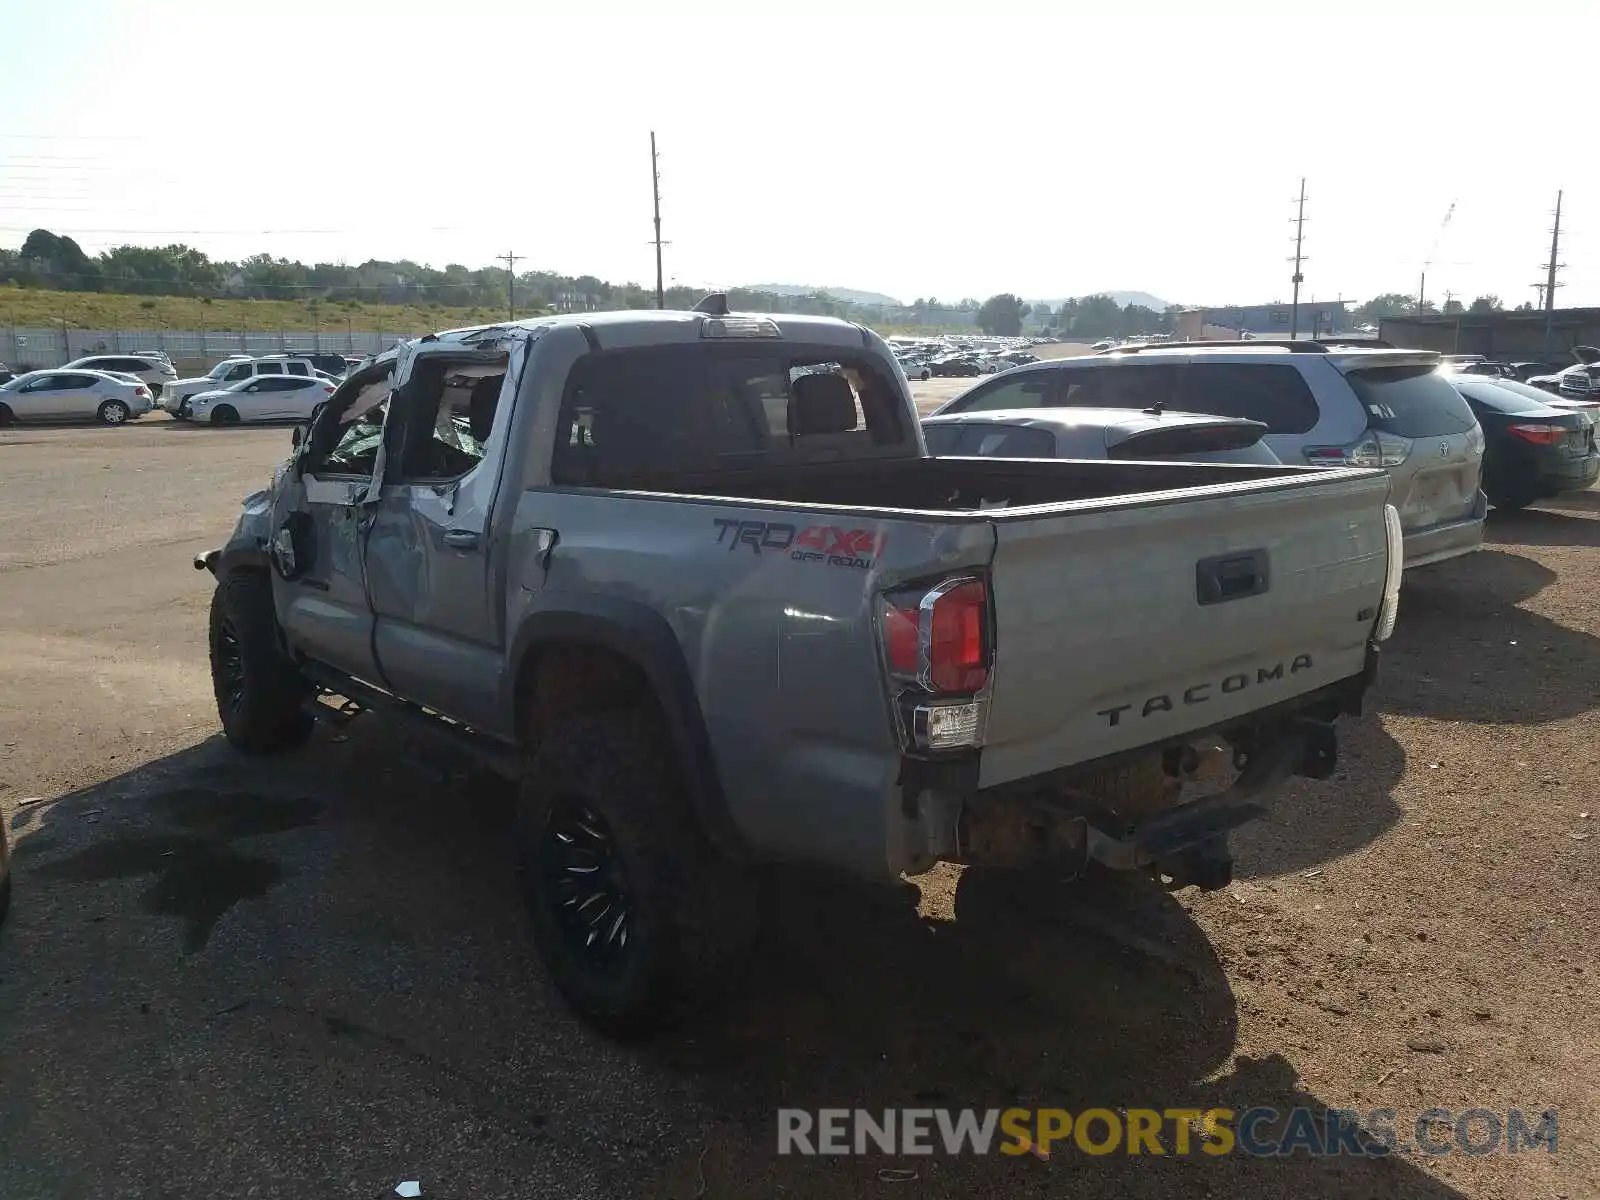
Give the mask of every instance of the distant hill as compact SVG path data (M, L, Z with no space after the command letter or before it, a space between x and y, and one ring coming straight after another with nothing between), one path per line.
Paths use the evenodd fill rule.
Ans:
M800 296L823 292L837 299L855 304L880 306L901 307L901 301L885 294L840 287L762 283L746 285L747 290L785 296Z
M1171 302L1142 291L1107 290L1099 292L1088 292L1074 298L1079 299L1094 295L1106 295L1122 307L1133 305L1140 305L1159 313L1171 306ZM1069 297L1028 301L1034 305L1045 304L1058 309Z

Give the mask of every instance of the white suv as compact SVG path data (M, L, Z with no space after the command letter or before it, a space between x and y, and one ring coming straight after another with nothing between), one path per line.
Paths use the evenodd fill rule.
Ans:
M1269 426L1262 440L1286 465L1382 467L1391 474L1391 503L1398 509L1404 531L1407 569L1479 550L1488 503L1480 485L1485 438L1469 406L1439 371L1440 355L1430 351L1352 348L1304 340L1277 342L1131 344L1112 351L1015 367L973 388L936 410L939 414L1037 407L1095 407L1213 414L1251 419Z
M64 365L60 370L83 370L132 375L147 385L153 395L159 395L163 386L177 378L177 372L165 355L139 353L135 354L105 354L79 358Z
M170 381L162 391L161 407L174 417L185 420L188 415L185 403L201 393L215 390L262 375L286 375L316 377L318 372L308 359L290 355L268 355L254 358L235 356L218 363L206 376Z

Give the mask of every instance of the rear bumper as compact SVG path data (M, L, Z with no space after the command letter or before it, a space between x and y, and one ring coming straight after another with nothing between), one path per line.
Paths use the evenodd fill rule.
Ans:
M1030 835L1010 844L1035 846L1059 867L1063 849L1115 869L1143 868L1223 839L1228 832L1265 814L1272 793L1293 775L1326 779L1337 767L1336 719L1341 715L1360 715L1364 696L1378 676L1379 647L1370 645L1362 673L1222 725L1193 731L1173 740L989 788L977 787L979 750L941 760L903 759L899 775L901 814L913 827L906 840L927 855L908 862L888 856L902 870L927 869L928 858L1017 866L1015 858L1003 862L983 852L985 839L972 837L976 827L994 828L994 812L1029 813L1020 823ZM1135 823L1107 810L1080 789L1087 778L1116 772L1130 763L1217 738L1247 757L1239 779L1227 790L1201 800L1156 812Z
M1541 492L1552 493L1586 489L1600 479L1600 455L1591 454L1581 458L1540 461L1534 473L1534 484Z
M1405 559L1404 565L1406 569L1428 565L1473 552L1481 548L1484 524L1489 503L1482 489L1477 495L1471 515L1459 521L1434 526L1404 535Z

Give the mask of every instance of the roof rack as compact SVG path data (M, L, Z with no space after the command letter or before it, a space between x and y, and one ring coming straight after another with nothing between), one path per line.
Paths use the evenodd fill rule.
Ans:
M1324 354L1329 352L1328 344L1308 339L1253 339L1243 340L1197 339L1192 341L1151 343L1114 347L1098 353L1102 355L1136 353L1150 349L1223 348L1234 349L1247 349L1257 347L1286 349L1291 352Z

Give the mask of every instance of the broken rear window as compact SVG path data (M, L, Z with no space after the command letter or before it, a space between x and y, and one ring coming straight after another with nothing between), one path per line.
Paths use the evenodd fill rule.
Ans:
M842 456L868 456L904 446L899 387L871 359L808 352L802 347L709 347L694 345L605 352L588 356L573 370L564 399L551 476L556 482L620 487L662 485L675 476L744 468L766 462L802 460L814 453Z

